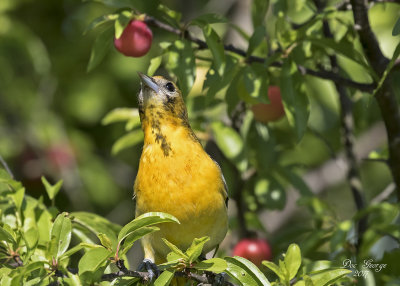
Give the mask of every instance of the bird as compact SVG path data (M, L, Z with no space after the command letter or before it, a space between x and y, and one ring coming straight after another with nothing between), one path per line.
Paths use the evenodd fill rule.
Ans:
M179 220L180 224L171 223L158 225L160 230L145 236L141 240L144 253L143 263L150 272L153 266L167 261L166 257L170 250L162 239L164 238L184 251L189 247L194 239L207 236L211 239L206 243L203 250L204 254L218 247L226 235L228 228L228 217L227 213L228 193L226 182L219 166L206 152L191 127L188 119L188 115L181 91L175 83L161 76L148 76L142 73L138 72L141 82L141 88L138 94L138 107L141 126L144 133L144 142L134 186L134 195L136 202L136 217L148 212L163 212L173 215Z

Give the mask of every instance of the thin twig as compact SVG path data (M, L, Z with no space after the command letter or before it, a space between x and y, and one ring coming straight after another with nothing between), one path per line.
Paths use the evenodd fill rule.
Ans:
M12 179L14 179L14 176L6 161L5 161L1 155L0 156L0 161L3 166L7 172L8 172Z
M139 278L143 281L150 281L150 276L148 272L134 271L128 270L125 266L123 260L119 260L115 263L120 270L117 272L105 274L102 275L102 281L111 281L117 278L124 277L130 277ZM180 277L190 279L200 283L207 284L213 284L216 274L211 272L207 272L207 273L202 275L190 272L179 271L174 273L174 277ZM224 280L222 285L229 286L236 286L236 285Z
M369 92L373 91L375 84L369 84L361 83L345 78L344 78L337 74L324 70L313 70L300 65L298 66L299 71L304 75L311 75L316 77L333 81L333 82L351 87L356 88L362 91ZM206 42L193 36L187 31L175 28L153 17L146 15L144 21L150 26L156 27L177 35L197 44L199 49L205 49L209 47ZM257 62L260 63L266 63L268 58L264 58L255 56L247 55L246 51L241 49L237 48L231 44L225 44L224 47L225 51L231 52L246 58L246 62L249 63ZM269 66L278 67L282 67L282 62L272 62Z
M387 135L389 151L389 165L393 179L396 185L398 202L400 199L400 115L399 104L393 89L392 78L390 74L383 83L380 89L376 92L375 96L387 131ZM373 68L378 75L378 76L382 76L389 62L389 60L383 55L378 41L370 25L368 11L368 1L364 0L351 0L353 14L355 26L367 58Z
M344 86L337 83L334 84L339 95L339 100L341 109L340 116L342 136L343 140L347 164L348 164L347 178L357 210L359 211L365 208L365 198L362 189L362 185L359 173L357 160L354 151L354 136L353 132L354 126L354 120L352 112L352 102L348 96L347 91ZM359 250L362 242L363 235L367 228L367 216L363 216L357 224L357 242L356 249ZM332 70L339 74L340 70L341 70L335 55L329 56ZM333 35L327 21L323 19L323 32L325 37L329 38L333 38ZM320 0L313 0L319 10L325 9L324 2Z

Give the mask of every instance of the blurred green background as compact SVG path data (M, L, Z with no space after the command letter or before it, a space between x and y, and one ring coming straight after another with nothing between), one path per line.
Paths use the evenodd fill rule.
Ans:
M0 0L0 155L6 160L17 179L23 181L29 195L46 198L40 178L43 174L52 183L64 179L63 188L57 198L56 205L63 211L85 210L97 213L119 224L125 224L134 217L133 186L142 144L123 150L116 155L111 154L112 145L126 132L123 124L102 125L102 118L116 107L137 107L136 94L139 89L138 71L146 72L151 59L160 54L159 42L176 40L177 36L153 28L154 40L151 51L143 58L126 58L112 48L100 65L90 72L86 71L91 51L97 32L82 33L93 19L112 10L100 3L75 0ZM308 129L302 140L298 143L286 119L268 125L272 144L265 147L265 153L272 155L271 160L283 166L293 166L300 176L322 167L342 150L338 98L332 83L308 77L304 81L311 105ZM282 221L279 210L285 206L285 200L269 206L260 207L255 189L259 188L262 197L265 187L260 178L250 182L244 189L244 199L248 207L249 228L261 229L251 214L268 209L278 215L272 218L269 213L262 213L261 222L276 252L286 249L288 241L302 240L302 235L309 233L313 216L304 206L292 212ZM229 186L233 189L235 173L227 160L217 154L212 146L212 129L208 123L226 118L226 104L221 100L212 103L201 103L201 83L186 100L191 121L203 144L207 145L221 165ZM355 132L357 137L367 134L364 142L377 143L363 149L365 158L372 149L385 153L383 126L378 124L381 116L375 102L368 94L352 91L352 98L354 102ZM184 21L208 12L221 13L249 33L249 9L245 5L248 1L226 1L208 0L197 1L171 0L162 2L171 8L182 12ZM385 53L389 58L400 38L391 36L391 30L400 13L398 5L376 5L371 11L371 23ZM320 188L320 196L335 212L340 220L349 218L356 212L349 189L343 177ZM383 163L361 161L361 177L368 202L392 182L388 168ZM367 82L369 78L360 67L345 58L338 58L351 79ZM227 42L243 45L240 35L228 25L217 25L216 29ZM157 17L162 13L157 8L158 1L138 1L138 10ZM311 13L306 7L299 10L294 5L286 9L293 22L301 22ZM268 34L274 35L276 16L272 10L267 19ZM268 219L277 219L277 225L268 229ZM288 188L288 182L277 182L280 188ZM273 1L280 5L289 5L290 1ZM233 214L231 224L234 231L237 223ZM199 66L197 70L198 75L208 68ZM234 238L229 240L228 249L235 242ZM336 173L327 173L325 177L335 177ZM254 148L249 138L248 148ZM162 67L158 73L167 74ZM290 227L283 227L288 221ZM249 120L253 119L248 111Z

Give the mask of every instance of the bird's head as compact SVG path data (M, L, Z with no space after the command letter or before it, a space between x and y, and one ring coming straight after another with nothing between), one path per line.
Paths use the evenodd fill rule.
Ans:
M161 76L150 77L141 73L138 73L141 80L141 89L138 96L140 117L142 121L147 119L147 117L151 117L155 115L162 115L162 117L170 117L170 119L176 119L187 120L187 113L181 92L175 83Z
M165 129L167 128L176 130L181 127L186 130L190 137L197 141L197 139L190 127L188 119L187 111L181 92L175 83L161 76L150 77L141 73L138 73L141 80L141 89L138 96L139 106L139 113L145 136L152 134L157 137L166 136L161 129Z

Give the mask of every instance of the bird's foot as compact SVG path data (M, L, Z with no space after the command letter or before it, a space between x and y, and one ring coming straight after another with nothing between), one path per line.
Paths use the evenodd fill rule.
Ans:
M145 258L138 268L139 271L146 271L148 274L148 279L150 282L152 281L160 275L160 271L156 264L151 260Z
M214 276L214 280L213 281L212 286L219 286L224 285L224 283L226 280L226 273L219 273Z

